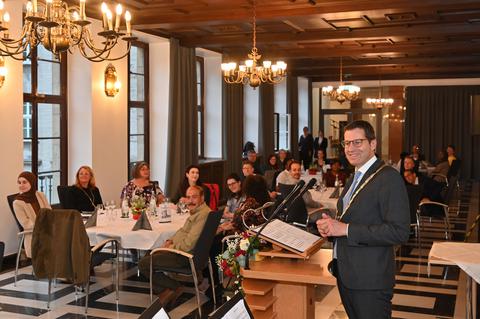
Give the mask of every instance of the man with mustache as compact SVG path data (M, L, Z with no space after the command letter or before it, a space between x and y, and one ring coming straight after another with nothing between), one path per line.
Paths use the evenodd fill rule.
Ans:
M334 239L333 260L329 267L337 279L337 284L344 307L350 319L391 318L393 290L395 282L395 263L393 246L406 242L409 237L409 226L410 220L408 198L403 180L395 169L386 165L374 155L377 143L373 128L368 122L360 120L351 123L345 127L344 140L345 153L348 160L355 168L355 176L348 180L337 204L338 221L325 214L317 222L317 227L322 237L330 237Z

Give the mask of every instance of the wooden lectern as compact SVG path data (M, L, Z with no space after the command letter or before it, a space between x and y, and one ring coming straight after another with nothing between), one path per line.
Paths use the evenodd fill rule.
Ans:
M327 267L332 257L331 249L320 249L324 239L313 240L309 246L301 251L293 249L290 245L285 245L267 235L259 234L261 238L274 244L281 248L258 253L266 258L262 261L251 261L249 270L242 269L242 275L244 279L242 284L246 297L247 302L251 309L256 319L269 318L289 319L306 318L315 318L314 286L319 284L328 285L336 285L336 279L328 272Z

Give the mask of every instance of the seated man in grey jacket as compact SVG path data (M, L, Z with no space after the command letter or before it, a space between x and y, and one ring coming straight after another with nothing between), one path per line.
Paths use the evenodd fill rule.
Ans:
M204 202L204 196L202 187L196 186L190 186L186 192L186 197L188 201L188 206L190 210L190 215L185 222L184 226L177 231L173 236L164 243L163 247L175 249L190 253L193 249L203 229L204 225L211 210ZM189 263L187 258L168 252L161 252L154 255L152 264L153 270L153 287L156 292L160 292L159 296L160 302L164 305L175 299L181 294L181 285L178 281L171 278L162 272L155 270L166 268L179 268L188 267ZM138 265L141 274L148 278L150 274L150 262L151 256L147 255L141 259Z

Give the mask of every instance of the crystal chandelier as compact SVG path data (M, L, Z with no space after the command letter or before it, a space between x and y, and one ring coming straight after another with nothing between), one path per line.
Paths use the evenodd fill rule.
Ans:
M221 66L225 82L230 84L239 83L248 84L255 89L257 87L262 83L276 84L280 82L285 78L287 65L284 61L279 61L275 64L272 65L272 61L264 60L262 65L258 65L261 56L258 52L256 45L256 1L254 0L253 3L253 46L250 54L248 54L248 60L245 60L245 64L237 66L236 62L222 63Z
M26 13L24 17L22 32L18 39L11 39L9 31L10 14L4 11L4 1L0 0L0 56L9 56L17 60L23 60L29 57L33 48L41 44L57 57L62 53L67 51L71 53L76 47L84 57L93 62L110 61L124 58L129 52L132 43L136 38L131 35L131 14L127 10L123 16L123 9L121 4L116 5L115 17L106 4L102 3L101 9L103 18L103 30L97 34L101 40L101 44L96 46L93 39L92 34L88 26L91 22L87 20L85 9L86 0L79 0L79 7L73 7L61 0L46 0L46 3L39 6L37 0L28 1L26 5ZM110 57L111 50L117 45L119 38L127 42L126 52L117 57ZM122 17L125 20L126 30L120 29Z
M381 85L381 79L379 79L379 94L378 98L366 98L366 102L368 106L374 107L378 109L382 109L384 107L388 107L392 105L394 101L394 99L390 98L382 98L382 94L383 88Z
M356 100L359 97L360 87L354 85L348 84L343 83L343 68L342 57L340 60L340 80L339 87L335 89L331 86L323 87L322 90L322 94L325 96L329 96L332 101L337 100L340 104L347 100L350 101Z

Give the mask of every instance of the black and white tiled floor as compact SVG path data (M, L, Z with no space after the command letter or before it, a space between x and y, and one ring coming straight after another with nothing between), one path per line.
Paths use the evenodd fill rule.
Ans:
M115 288L112 283L111 265L106 264L96 268L96 277L92 276L88 316L84 313L85 293L75 293L73 286L59 282L53 289L51 311L46 311L48 282L36 280L32 275L30 266L20 269L17 286L14 286L13 270L0 275L0 318L60 318L64 319L77 318L101 319L112 318L136 318L150 303L148 283L137 276L137 269L131 262L123 262L121 268L120 298L117 304L115 297ZM430 276L427 275L427 257L432 241L443 240L443 222L432 221L424 224L419 248L415 239L402 246L398 255L395 294L393 300L393 317L411 319L462 318L460 308L464 308L464 302L458 297L463 289L461 282L464 278L457 267L448 267L432 266ZM332 286L319 286L316 290L316 319L343 319L347 317L341 304L337 289ZM472 211L471 204L473 198L478 212L478 184L467 183L462 189L459 213L451 212L451 219L454 226L454 240L462 242L467 226L467 213ZM173 308L167 308L172 318L198 318L197 304L193 289L187 288L183 295L179 298ZM213 310L213 303L206 296L202 296L203 313L206 314Z

